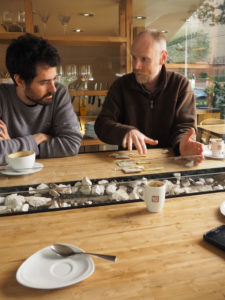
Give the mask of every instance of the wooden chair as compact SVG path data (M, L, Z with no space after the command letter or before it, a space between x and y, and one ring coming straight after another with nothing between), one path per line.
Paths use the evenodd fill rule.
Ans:
M201 122L200 121L200 125L212 125L221 124L225 124L225 120L221 119L213 118L208 118L210 119L206 119ZM200 138L198 135L198 140L201 140L199 141L205 144L209 144L209 142L210 138L214 138L216 136L213 136L207 133L203 134L201 134Z
M210 119L206 119L200 122L200 125L206 125L221 124L225 124L225 120L221 119L213 118L208 118Z

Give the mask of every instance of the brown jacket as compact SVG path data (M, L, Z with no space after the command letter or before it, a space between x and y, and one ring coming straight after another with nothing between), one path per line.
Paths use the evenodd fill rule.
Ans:
M176 154L180 154L177 150L182 136L185 133L192 127L196 128L196 106L194 94L187 78L180 74L174 72L166 71L165 65L163 67L160 76L158 85L152 93L146 90L137 82L133 73L127 74L121 77L114 82L110 88L102 109L95 123L95 132L101 140L109 144L115 144L121 146L123 138L128 131L135 128L150 138L159 140L158 147L168 147L172 146Z

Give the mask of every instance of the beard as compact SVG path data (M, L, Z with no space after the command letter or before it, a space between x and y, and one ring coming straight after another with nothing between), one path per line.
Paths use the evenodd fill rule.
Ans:
M148 76L142 73L142 74L139 73L134 71L134 74L137 82L141 84L143 84L147 83L151 80L150 77L151 76Z
M25 91L25 95L27 98L28 99L35 104L37 104L41 105L46 106L52 103L53 99L53 98L54 93L48 93L43 96L44 97L39 98L35 98L35 97L31 95L29 96ZM50 96L51 96L53 96L50 98L46 98Z

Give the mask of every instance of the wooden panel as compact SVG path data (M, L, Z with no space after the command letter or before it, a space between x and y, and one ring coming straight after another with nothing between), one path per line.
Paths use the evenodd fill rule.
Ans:
M33 26L33 14L32 1L30 0L24 0L24 7L26 19L25 18L26 22L26 32L31 33L35 32L34 31Z
M90 96L99 95L99 96L103 95L103 96L107 95L107 92L109 91L105 90L97 90L99 91L93 90L69 90L70 97L71 96L81 96L86 95Z
M209 112L202 110L204 111L198 110L197 111L197 124L199 125L202 121L206 119L213 118L220 119L221 115L221 113L219 112Z

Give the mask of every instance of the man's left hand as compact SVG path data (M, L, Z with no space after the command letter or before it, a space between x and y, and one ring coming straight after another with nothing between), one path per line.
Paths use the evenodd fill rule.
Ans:
M195 136L195 130L192 128L190 128L188 132L184 135L180 142L179 149L181 157L182 156L199 156L194 160L198 163L202 162L204 160L203 153L203 144L192 139L191 138L194 134Z
M11 139L8 133L8 130L6 125L1 119L0 121L0 140L2 141L6 140L10 140Z

